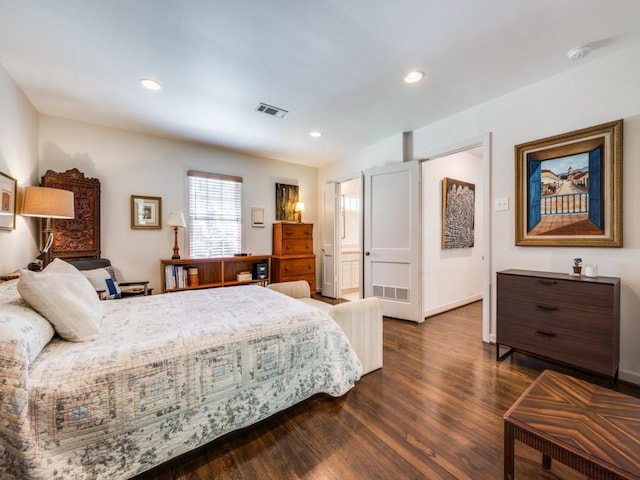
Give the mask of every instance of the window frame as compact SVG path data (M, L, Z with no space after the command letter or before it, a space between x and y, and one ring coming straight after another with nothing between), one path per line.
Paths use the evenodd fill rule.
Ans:
M187 170L187 174L186 178L187 182L186 194L187 206L187 242L189 254L189 258L223 258L232 256L235 254L243 251L245 239L244 222L245 221L243 213L244 200L243 177L196 170ZM225 251L221 254L201 256L193 256L194 216L192 210L192 190L191 177L232 182L239 184L240 189L238 209L237 211L239 230L239 249L233 252Z

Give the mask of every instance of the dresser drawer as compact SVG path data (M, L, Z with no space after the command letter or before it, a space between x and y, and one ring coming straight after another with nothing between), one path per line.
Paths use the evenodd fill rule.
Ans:
M309 254L313 254L313 243L311 239L284 239L282 242L280 255L290 255Z
M272 282L277 283L301 280L305 280L310 284L311 294L315 296L316 290L315 267L315 255L307 255L309 256L285 257L272 257Z
M614 307L614 301L613 286L607 285L586 283L577 281L507 275L498 275L498 291L500 296L555 307L563 306L567 309L571 308L576 310L596 312L611 312Z
M497 316L500 320L497 325L498 342L503 343L503 332L505 328L512 325L527 326L549 332L558 332L578 338L587 339L596 338L600 341L607 343L613 340L614 331L611 327L614 320L612 312L587 312L571 308L563 304L553 306L543 303L516 300L512 298L503 298L497 304Z
M272 260L272 265L274 269L278 271L281 277L296 275L306 275L315 273L315 256L308 256L301 258L279 258Z
M529 323L508 322L499 334L499 342L521 351L572 365L578 365L583 368L606 375L613 376L617 368L617 355L612 348L613 340L583 335L573 330L558 326Z
M279 224L281 229L281 233L282 239L311 239L313 235L313 224L293 223L287 223L285 224Z

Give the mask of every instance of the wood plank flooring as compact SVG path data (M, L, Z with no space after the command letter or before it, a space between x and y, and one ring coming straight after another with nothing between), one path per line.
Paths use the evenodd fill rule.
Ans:
M286 479L328 480L360 479L501 479L503 469L503 414L543 369L552 365L516 353L499 364L495 359L495 346L482 343L482 304L478 302L428 319L423 325L391 319L384 320L384 368L363 377L356 387L344 397L336 399L324 395L314 397L249 428L229 434L197 450L137 476L135 480ZM556 461L551 471L542 470L540 454L516 442L516 479L581 479L586 478ZM578 371L552 366L557 370L603 385L607 381ZM619 390L640 397L640 388L620 383Z

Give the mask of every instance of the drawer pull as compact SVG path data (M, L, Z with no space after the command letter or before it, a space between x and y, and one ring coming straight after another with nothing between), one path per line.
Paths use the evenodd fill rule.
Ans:
M539 283L546 285L553 285L557 284L557 281L555 280L545 279L541 279L540 278Z
M537 333L542 335L544 336L551 337L555 337L556 335L556 333L541 330L537 330Z
M544 305L537 305L537 308L546 311L556 311L558 308L554 306Z

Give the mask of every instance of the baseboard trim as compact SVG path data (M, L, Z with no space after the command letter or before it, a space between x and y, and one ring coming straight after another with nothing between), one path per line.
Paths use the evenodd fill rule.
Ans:
M625 382L640 386L640 373L632 371L620 369L619 372L619 379Z
M472 296L457 300L453 302L433 308L429 309L424 312L424 317L426 318L451 310L455 309L474 302L482 300L482 294L478 294Z

